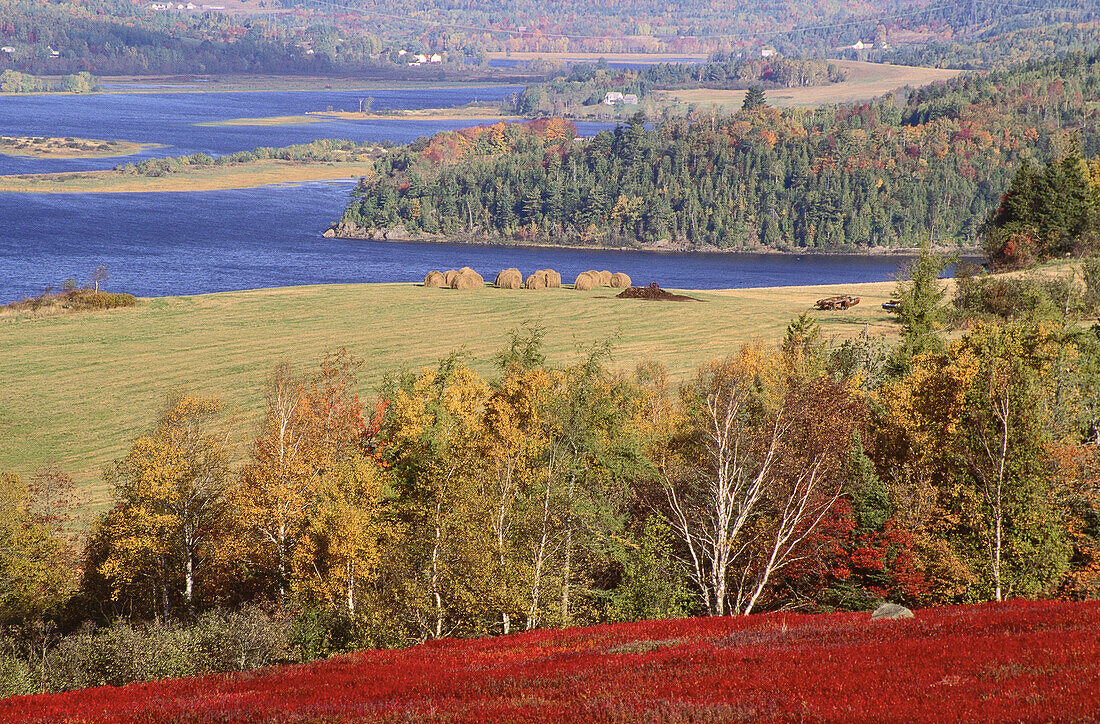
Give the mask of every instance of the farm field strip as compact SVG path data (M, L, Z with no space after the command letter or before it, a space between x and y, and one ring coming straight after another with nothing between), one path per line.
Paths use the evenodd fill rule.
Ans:
M301 368L314 365L324 353L342 346L365 361L359 390L368 400L386 373L432 365L453 351L463 351L479 374L493 373L493 355L505 345L509 332L527 321L545 327L545 350L551 364L577 361L585 349L614 336L612 368L628 370L645 359L663 363L675 379L684 379L703 361L723 356L750 340L780 340L790 319L811 308L815 299L835 293L833 286L690 292L702 302L673 303L615 299L610 288L578 293L570 289L536 291L487 289L465 292L424 288L413 284L364 284L297 287L139 300L137 307L62 316L0 316L0 470L29 474L42 465L54 461L75 477L92 509L108 503L99 475L104 465L122 456L133 436L152 425L168 391L179 389L220 395L229 406L229 425L239 449L244 450L259 417L264 379L276 363L285 358ZM864 296L861 304L845 312L815 312L827 337L850 338L867 329L873 334L896 334L896 324L878 305L893 292L894 282L844 286Z

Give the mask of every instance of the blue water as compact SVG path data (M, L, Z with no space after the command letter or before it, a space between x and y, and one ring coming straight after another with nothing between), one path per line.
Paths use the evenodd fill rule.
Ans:
M105 263L111 276L108 288L150 297L303 284L346 282L420 281L429 270L470 265L491 279L500 269L515 266L526 273L546 266L559 270L568 282L583 270L594 268L627 272L637 284L655 281L669 288L712 288L876 281L894 278L899 260L887 257L675 254L332 240L321 239L320 233L340 217L353 184L352 180L255 189L184 193L110 194L0 194L0 304L58 286L71 276L84 283L94 268ZM300 114L310 110L358 108L359 92L313 91L305 92L133 94L129 95L0 97L0 132L4 134L121 139L166 144L142 156L204 152L215 154L329 138L402 142L470 122L346 121L289 126L241 127L197 127L196 122L234 118ZM437 107L504 98L514 87L373 91L374 108ZM110 167L135 158L61 161L0 157L0 174ZM607 126L582 123L580 133L587 135Z
M201 152L217 155L265 146L278 147L326 138L407 143L419 137L473 124L477 121L338 120L283 126L200 126L196 123L242 118L301 115L309 111L358 110L360 98L372 97L374 110L459 106L474 101L500 101L522 87L494 87L359 91L221 92L105 94L82 96L43 95L22 97L0 97L0 135L78 137L158 143L164 147L121 158L56 160L0 156L0 174L36 173L111 168L123 162ZM594 134L602 125L585 123L584 134Z
M807 256L658 253L361 241L320 238L320 233L341 215L351 183L317 182L299 186L191 193L45 195L0 194L0 217L5 220L0 242L0 302L40 293L46 286L57 285L71 276L84 283L95 266L106 264L112 277L108 288L148 296L173 295L315 283L421 281L428 270L471 266L490 279L501 269L516 266L526 274L546 266L559 270L569 282L581 271L593 268L626 272L640 285L654 281L671 288L713 288L877 281L893 278L900 260L875 256Z

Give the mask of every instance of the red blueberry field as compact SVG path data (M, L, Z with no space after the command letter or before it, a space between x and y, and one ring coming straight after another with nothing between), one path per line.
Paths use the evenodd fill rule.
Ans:
M817 615L771 614L737 618L682 619L523 633L490 639L437 641L403 650L363 652L313 663L229 676L212 676L0 700L0 722L415 722L723 722L736 720L901 721L1100 721L1100 603L1016 602L919 610L913 620L872 621L866 612Z

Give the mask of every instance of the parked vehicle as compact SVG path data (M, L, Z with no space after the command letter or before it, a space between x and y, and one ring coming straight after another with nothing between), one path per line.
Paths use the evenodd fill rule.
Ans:
M848 295L840 295L821 299L816 302L816 308L822 310L827 310L846 309L859 303L861 298Z

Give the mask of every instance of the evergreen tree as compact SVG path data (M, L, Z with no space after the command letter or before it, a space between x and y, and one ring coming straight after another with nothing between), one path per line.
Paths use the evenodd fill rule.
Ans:
M752 85L748 89L742 105L742 110L752 110L767 106L764 90L762 86L758 85Z

